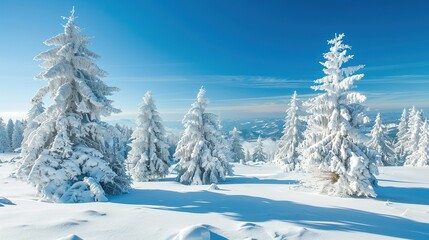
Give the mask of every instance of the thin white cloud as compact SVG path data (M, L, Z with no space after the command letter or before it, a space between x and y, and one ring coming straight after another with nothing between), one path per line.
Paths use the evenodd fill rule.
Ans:
M228 86L251 88L267 88L288 89L292 89L305 87L309 87L313 82L313 80L295 79L291 79L267 76L257 76L235 75L195 75L191 76L151 76L137 77L133 76L127 77L112 77L108 80L119 80L125 82L157 83L172 82L191 83L212 84L216 84Z
M256 88L264 88L291 89L305 87L312 83L312 80L292 79L274 77L266 76L255 76L237 75L239 76L231 75L215 75L211 76L205 76L205 79L212 83L221 83L235 86L239 87Z
M216 84L224 86L229 86L246 88L265 89L291 89L308 88L314 84L314 79L292 79L268 76L233 75L193 75L191 76L165 76L125 77L113 77L108 80L119 80L125 82L157 83L177 82L184 83ZM375 84L387 84L391 83L400 84L424 84L429 83L429 74L414 74L394 75L374 77L367 74L368 75L359 82L358 85Z
M404 108L408 108L414 105L419 108L429 109L428 92L424 91L416 92L396 91L398 92L370 92L364 93L367 97L367 101L366 105L373 110L396 110L398 111Z
M367 64L363 70L364 72L371 71L389 70L394 69L399 69L421 67L429 66L429 62L415 62L413 63L407 63L391 64L387 65L369 66Z
M429 82L429 75L425 74L419 75L413 74L409 74L407 75L394 75L388 76L374 77L362 79L359 83L360 84L428 84Z

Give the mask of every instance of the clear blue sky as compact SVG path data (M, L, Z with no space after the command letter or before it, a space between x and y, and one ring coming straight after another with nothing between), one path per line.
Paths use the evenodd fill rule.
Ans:
M76 9L77 22L85 34L94 37L90 48L101 56L98 65L109 73L105 81L110 85L119 87L121 91L114 95L115 105L124 111L115 118L133 118L144 92L151 89L160 112L165 120L180 120L193 101L200 85L205 85L211 108L225 118L268 117L282 117L290 96L296 89L303 97L314 93L310 88L315 79L322 77L322 53L328 50L327 40L333 37L335 33L346 33L345 42L352 46L353 64L365 64L366 68L362 71L366 76L358 84L357 90L368 95L367 105L374 111L399 111L414 104L419 108L429 109L429 1L354 1L350 0L324 1L254 1L215 0L205 1L196 0L110 1L60 1L0 0L0 116L22 116L30 107L30 100L38 88L47 83L32 79L41 69L32 57L49 48L41 42L61 32L64 21L59 17L68 15L73 5Z

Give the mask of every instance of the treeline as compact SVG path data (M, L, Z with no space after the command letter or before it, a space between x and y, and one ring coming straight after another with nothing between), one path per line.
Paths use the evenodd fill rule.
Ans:
M3 153L18 151L20 150L21 145L23 138L24 132L25 127L26 129L27 122L24 120L18 120L14 121L11 119L9 119L6 125L4 121L1 117L0 120L0 152Z

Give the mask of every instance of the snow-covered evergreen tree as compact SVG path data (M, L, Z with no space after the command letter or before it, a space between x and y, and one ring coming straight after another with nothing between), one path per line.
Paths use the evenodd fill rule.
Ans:
M128 126L116 124L115 127L115 128L117 131L117 138L118 150L125 160L127 158L128 154L131 149L131 147L129 146L131 142L131 137L133 132L132 128L128 127Z
M261 136L259 136L257 140L256 145L253 152L252 157L252 158L254 162L266 162L267 160L267 155L264 151L263 144Z
M377 157L377 165L382 166L387 165L385 166L390 166L395 165L395 160L393 148L390 142L387 138L385 132L385 126L383 125L380 113L378 113L372 130L371 131L371 138L367 145L371 148L377 151L377 155L380 157Z
M240 136L240 130L239 132L235 126L231 132L230 131L231 137L231 143L232 161L235 162L245 161L245 156L243 148L241 143Z
M420 128L420 140L418 144L417 150L411 153L410 154L407 158L406 162L405 163L406 166L415 166L420 167L425 166L429 166L429 127L428 120L425 120L423 124Z
M420 138L421 125L423 124L423 119L422 112L418 110L416 110L414 106L410 111L410 113L408 123L408 128L405 147L405 151L407 156L405 161L408 161L408 156L416 151L417 151Z
M320 177L320 173L324 174L329 181L323 182L322 191L332 195L345 196L349 195L375 197L374 185L376 185L376 180L374 174L378 174L378 170L369 148L363 144L367 139L361 130L362 126L370 121L364 113L365 107L361 104L366 100L365 96L357 92L350 91L354 86L354 82L359 80L365 75L361 74L352 75L364 65L343 67L345 63L352 59L354 55L347 55L347 51L351 47L342 43L344 33L327 42L331 45L330 51L324 54L325 62L321 63L324 67L323 71L326 75L322 78L315 81L316 85L312 89L325 92L307 101L305 105L309 114L307 121L307 128L304 134L305 138L301 147L301 158L306 164L307 169L313 171L314 175Z
M246 162L253 162L253 159L251 154L249 150L246 150L246 154L245 159Z
M130 182L125 173L124 163L113 157L115 137L112 133L113 127L101 121L101 116L107 116L121 111L112 107L112 101L106 98L118 89L107 86L100 78L107 74L93 62L98 56L87 48L90 38L81 34L79 28L75 23L74 8L64 27L64 32L45 41L45 44L53 48L36 56L34 60L43 60L41 67L45 70L36 77L48 80L48 85L40 89L32 100L34 105L39 104L45 95L50 94L53 103L33 120L40 125L29 133L25 143L25 149L22 149L20 163L16 176L26 179L36 186L38 195L45 200L63 202L106 201L105 194L113 195L125 193L128 189Z
M39 101L39 102L32 105L32 107L27 114L27 122L26 126L24 130L23 137L23 145L24 145L28 138L28 137L32 131L39 127L41 125L36 121L36 117L38 116L45 111L44 105L42 101Z
M129 126L116 124L115 127L115 128L119 130L120 134L121 135L123 139L127 140L131 139L132 133L133 133L133 129L130 127Z
M182 183L195 185L215 183L225 179L226 175L231 174L232 170L227 158L229 155L227 144L222 136L219 118L214 114L205 112L209 100L204 97L205 93L205 89L201 88L197 96L197 101L193 103L188 113L184 116L183 123L185 128L184 132L178 143L174 156L179 162L174 169L178 172L178 181Z
M134 181L142 182L143 181L155 181L166 176L168 172L170 164L169 161L169 146L165 138L165 130L162 124L162 120L157 111L152 97L152 93L149 90L144 96L142 105L137 120L137 126L134 131L131 138L131 150L128 155L127 162L127 169Z
M9 119L7 124L6 127L7 135L8 139L9 149L7 150L12 151L14 150L12 145L12 140L13 136L12 136L14 131L15 125L12 119Z
M298 148L303 139L303 134L304 128L303 124L299 118L302 111L298 100L296 91L295 91L290 101L288 110L286 112L286 116L284 125L283 134L278 143L278 149L275 156L274 161L281 166L283 170L287 172L295 170L299 168L299 164L298 157L299 157Z
M6 128L6 126L2 118L0 118L0 153L4 153L9 151L10 149L8 134Z
M23 140L23 136L24 126L22 122L18 120L15 123L14 130L12 136L12 149L13 151L20 148Z
M396 135L395 152L397 156L398 164L402 163L405 161L406 155L406 150L405 152L407 140L408 125L407 112L405 108L404 107L401 117L400 122L398 126L398 131Z
M414 106L410 111L410 113L408 123L407 141L406 143L405 150L407 155L404 164L406 166L413 166L417 161L418 163L418 159L416 159L417 153L419 149L419 145L422 135L423 116L421 111L417 110L416 110Z
M173 129L167 130L166 128L166 141L169 145L169 148L170 162L174 162L175 160L173 155L174 155L176 148L178 142L181 136L181 132L180 132L176 130L171 130Z
M40 126L40 123L36 121L36 117L38 116L45 111L44 105L42 101L40 101L32 105L32 107L27 114L27 118L26 123L23 134L23 139L21 143L21 153L26 152L31 150L29 148L28 150L27 142L30 142L28 138L32 132ZM22 154L17 158L18 164L19 165L21 165L22 157L21 159ZM28 174L30 170L29 168L33 166L31 165L27 165L26 173L27 172Z

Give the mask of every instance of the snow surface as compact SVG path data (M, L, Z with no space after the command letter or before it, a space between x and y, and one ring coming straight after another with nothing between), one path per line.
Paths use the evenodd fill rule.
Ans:
M171 175L159 182L145 182L135 184L128 194L110 197L108 202L97 202L77 204L64 204L41 202L35 196L35 190L29 185L9 177L14 165L11 154L0 154L0 199L10 199L10 205L1 200L0 213L0 239L149 239L210 239L249 239L429 239L429 168L403 167L380 167L378 194L377 199L363 198L338 198L304 191L296 186L304 174L296 173L283 173L276 164L250 165L234 164L235 176L227 178L226 182L218 184L219 190L208 190L208 185L189 186L180 184L174 181L175 176Z

